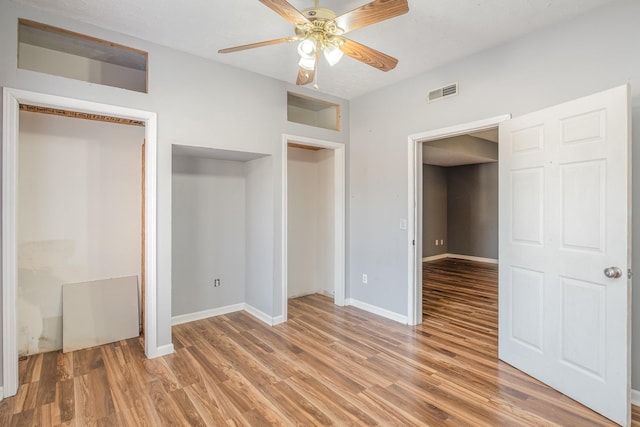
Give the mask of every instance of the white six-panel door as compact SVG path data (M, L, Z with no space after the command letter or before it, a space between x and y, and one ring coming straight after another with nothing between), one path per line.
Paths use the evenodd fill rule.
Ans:
M499 358L522 370L620 424L627 425L630 417L629 293L630 285L627 275L630 255L629 116L628 86L616 88L500 123L499 148L500 171L499 184L499 246ZM610 267L619 269L621 277L607 277L604 270ZM618 270L612 269L607 272L613 276Z

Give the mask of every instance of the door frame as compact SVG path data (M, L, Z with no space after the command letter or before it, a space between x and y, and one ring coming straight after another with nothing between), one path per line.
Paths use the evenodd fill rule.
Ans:
M502 122L511 118L510 113L486 119L464 123L414 134L408 136L408 231L407 235L408 271L408 295L407 324L416 325L422 323L422 227L423 203L422 143L435 140L452 137L485 130L497 127Z
M157 346L157 279L156 275L157 255L157 171L157 114L152 112L23 90L3 87L2 122L2 357L2 387L0 398L16 395L18 387L17 323L17 286L18 278L17 237L18 155L19 133L19 107L21 103L37 106L55 108L141 121L145 123L145 183L146 189L144 198L145 210L144 230L146 231L144 252L145 256L145 333L144 337L145 353L148 358L159 357L167 352Z
M334 277L334 303L339 306L345 306L345 273L346 269L345 252L345 245L346 241L345 230L345 144L299 136L284 134L282 140L282 277L282 322L286 322L288 315L288 234L287 230L288 218L288 143L294 143L301 145L334 150Z

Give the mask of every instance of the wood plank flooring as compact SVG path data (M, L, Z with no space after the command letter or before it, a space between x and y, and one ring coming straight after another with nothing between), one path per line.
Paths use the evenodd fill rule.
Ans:
M289 301L289 322L271 328L243 311L173 327L175 354L152 360L145 360L141 339L134 339L67 354L55 352L32 356L20 362L20 386L17 396L0 401L0 426L111 426L124 425L231 426L292 425L468 426L567 426L612 425L608 420L497 360L497 291L495 266L463 261L445 260L424 264L424 324L416 327L404 326L351 307L337 307L326 297L314 295ZM640 426L640 413L634 407L634 425Z

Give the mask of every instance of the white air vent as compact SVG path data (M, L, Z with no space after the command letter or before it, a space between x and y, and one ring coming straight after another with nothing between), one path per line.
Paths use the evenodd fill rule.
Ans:
M428 102L433 102L442 99L446 97L453 96L458 94L458 83L453 83L437 89L430 91L428 95Z

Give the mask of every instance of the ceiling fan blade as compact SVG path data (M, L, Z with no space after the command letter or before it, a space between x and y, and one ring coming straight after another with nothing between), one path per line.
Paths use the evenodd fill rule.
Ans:
M409 11L408 0L375 0L360 7L335 18L334 20L339 27L344 30L345 33L388 19L407 13Z
M286 37L265 41L244 45L227 48L218 50L218 53L228 53L240 51L255 48L277 44L287 42L292 42L300 39L296 36L292 36L290 37Z
M315 75L315 67L314 70L308 70L301 67L299 67L298 72L298 74L296 84L299 85L306 85L314 81Z
M285 0L258 0L262 3L283 17L290 22L295 25L309 23L309 20L299 11Z
M343 37L344 43L339 47L344 53L352 58L385 72L394 69L398 62L397 59L364 45L349 39Z

